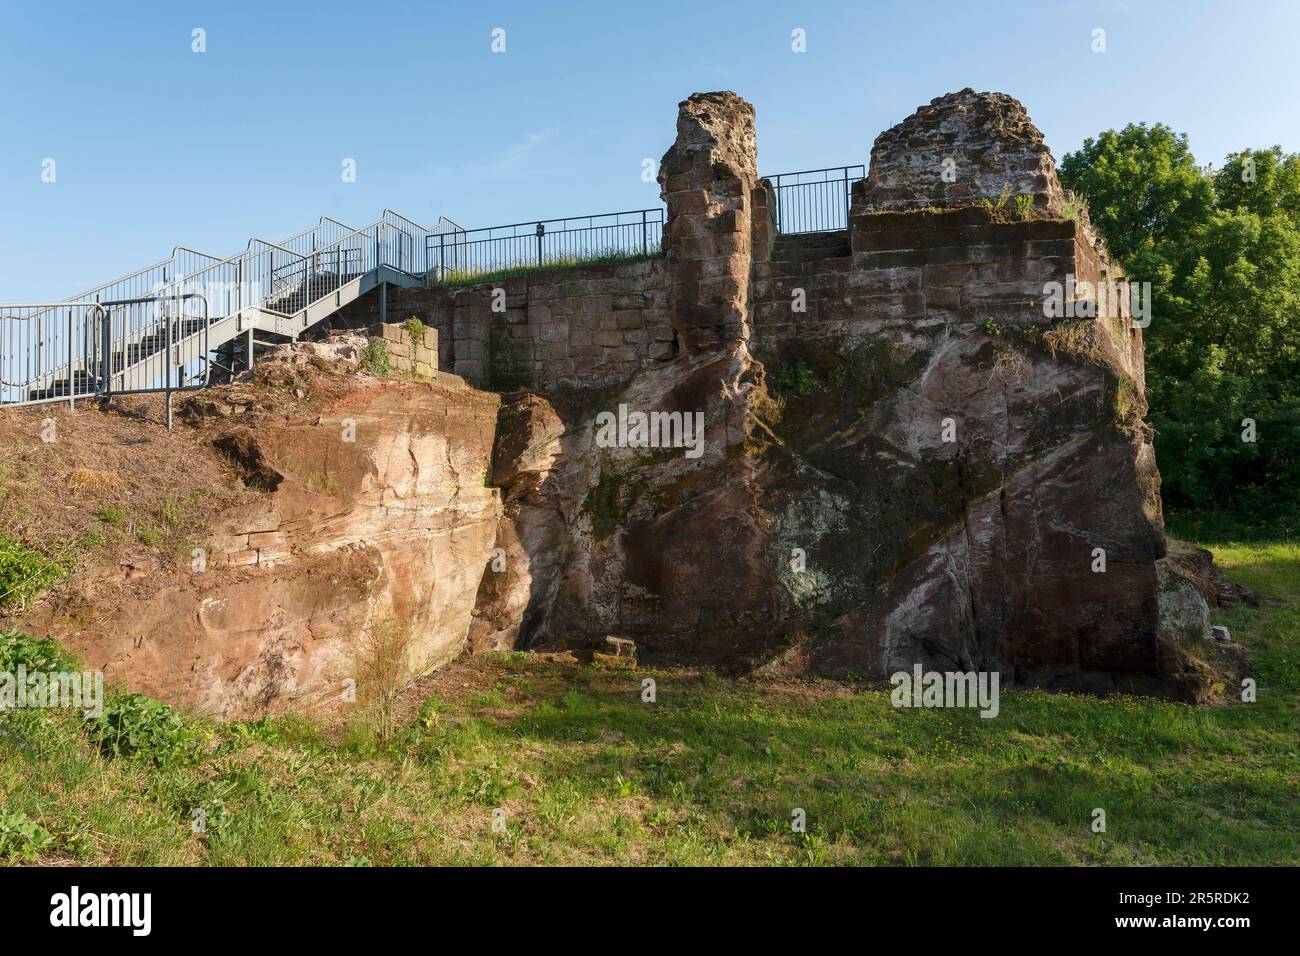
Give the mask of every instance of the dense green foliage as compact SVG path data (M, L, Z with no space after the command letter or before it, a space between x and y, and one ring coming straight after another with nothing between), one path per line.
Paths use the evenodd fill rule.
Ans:
M1173 508L1223 509L1261 520L1287 534L1300 530L1300 248L1300 157L1277 148L1232 153L1219 171L1198 167L1185 139L1164 126L1141 124L1104 132L1064 158L1059 169L1064 186L1087 197L1092 220L1133 281L1151 281L1153 297L1152 323L1145 333L1149 398L1165 498ZM1254 420L1255 442L1243 440L1245 419Z

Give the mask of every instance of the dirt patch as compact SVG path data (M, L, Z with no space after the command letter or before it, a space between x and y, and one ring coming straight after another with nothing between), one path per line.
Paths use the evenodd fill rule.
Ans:
M0 514L0 531L80 570L101 561L149 564L174 560L189 552L188 543L214 519L249 497L232 468L200 438L181 428L171 432L128 409L85 403L74 410L61 405L0 412L0 498L6 503Z

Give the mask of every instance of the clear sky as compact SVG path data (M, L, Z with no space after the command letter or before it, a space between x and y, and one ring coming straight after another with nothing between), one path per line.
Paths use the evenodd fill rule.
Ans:
M469 227L653 206L658 185L641 181L642 159L658 160L673 138L676 103L694 90L732 89L757 106L760 167L765 173L867 162L873 137L937 95L965 87L1008 92L1024 103L1058 158L1091 134L1132 121L1162 121L1188 134L1198 161L1220 163L1229 150L1276 145L1300 151L1300 2L1265 0L1243 3L1184 0L957 0L953 2L694 0L505 3L362 0L158 3L0 0L0 302L60 299L166 257L178 242L224 257L241 249L250 236L279 240L329 215L359 227L388 207L427 225L444 214ZM505 53L491 52L493 28L505 29ZM191 52L196 27L206 31L206 53ZM791 51L794 29L806 31L806 53ZM1106 52L1093 53L1095 28L1106 30ZM341 181L346 158L356 162L356 183ZM55 183L41 181L46 159L55 159Z

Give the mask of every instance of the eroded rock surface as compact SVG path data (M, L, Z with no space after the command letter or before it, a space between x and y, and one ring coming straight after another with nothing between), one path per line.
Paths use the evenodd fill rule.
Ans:
M1039 132L1019 101L1003 93L978 93L970 88L936 98L899 124L878 135L872 148L870 170L862 196L868 210L876 212L964 206L986 199L993 202L1023 195L1033 197L1034 205L1044 210L1058 208L1063 192L1055 172L1055 163Z
M608 633L633 638L650 658L877 678L921 664L928 669L999 670L1005 684L1104 692L1125 690L1202 700L1213 682L1172 635L1170 607L1162 617L1159 562L1165 549L1152 435L1144 423L1142 337L1123 302L1050 319L1042 308L1046 281L1108 279L1117 274L1085 225L1050 214L1061 190L1041 135L1010 96L964 92L940 98L877 140L870 177L853 209L848 256L753 262L742 228L762 232L752 213L752 111L732 94L700 94L681 104L678 142L665 157L660 177L670 214L670 259L677 250L673 322L687 344L684 355L580 402L555 403L563 427L521 506L507 509L500 540L546 580L528 582L526 644L595 647ZM601 448L595 440L597 414L618 408L703 413L708 426L703 456L650 447ZM529 415L502 419L498 444L526 447L539 422ZM978 199L1032 194L1037 212L1018 222ZM945 155L962 171L957 189L939 175ZM782 319L797 289L808 309Z
M265 493L244 509L227 515L196 540L206 566L197 572L190 554L152 570L148 588L101 580L93 626L73 627L56 616L46 628L85 655L87 663L132 689L228 719L339 702L351 687L362 697L373 691L376 669L393 665L392 679L425 671L458 654L466 643L474 601L501 514L500 493L488 486L498 398L460 385L402 382L356 375L356 341L290 347L258 369L255 378L198 394L180 409L202 441L226 455L247 484Z
M688 353L746 338L751 232L751 194L757 181L757 156L753 106L731 92L695 93L679 105L676 141L662 159L658 178L668 215L664 232L673 281L670 303L670 320Z

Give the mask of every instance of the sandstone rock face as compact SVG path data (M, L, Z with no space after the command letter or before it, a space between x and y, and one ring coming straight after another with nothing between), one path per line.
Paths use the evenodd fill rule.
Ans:
M881 678L919 663L928 669L997 670L1008 685L1106 692L1124 689L1199 700L1207 684L1204 668L1170 637L1168 607L1162 619L1157 564L1164 552L1158 473L1144 413L1141 334L1122 302L1051 319L1044 309L1045 282L1109 278L1111 266L1085 226L1049 215L1060 188L1041 136L1010 97L966 91L940 99L876 141L871 181L860 189L850 224L851 255L782 262L779 243L757 258L733 225L763 235L754 211L752 110L729 94L696 95L681 105L678 140L660 168L667 202L674 327L687 345L680 356L584 403L549 395L560 426L543 427L536 413L502 416L497 447L526 448L548 435L545 468L506 467L503 484L526 472L527 504L507 511L500 537L532 574L507 600L480 592L481 614L523 605L528 646L598 645L608 633L631 638L650 659ZM642 445L608 447L597 440L598 414L616 408L703 414L707 439L701 456ZM1032 194L1040 213L1018 222L976 200L999 197L1005 183L1013 194ZM958 188L940 178L943 157L956 159ZM791 315L791 292L803 291L807 310Z
M664 368L643 373L618 395L561 408L566 427L559 454L540 490L537 512L525 512L524 528L546 527L547 533L525 549L533 563L547 555L548 599L531 605L537 614L529 634L530 646L560 645L598 647L609 633L635 639L637 647L666 661L751 665L780 644L780 627L771 614L772 569L754 475L757 462L742 454L746 437L753 425L747 402L752 359L742 345L682 357ZM689 414L703 425L702 445L694 456L684 447L604 446L598 439L600 414L615 415L620 405L631 413L661 411Z
M898 125L878 135L872 148L869 174L859 198L865 209L874 212L968 205L984 198L994 202L1005 196L1032 195L1036 208L1056 209L1062 194L1053 159L1040 133L1018 101L1002 93L978 93L970 88L934 99Z
M1166 556L1156 562L1158 580L1159 620L1158 643L1164 668L1174 676L1175 696L1191 704L1232 701L1239 698L1243 677L1249 673L1249 658L1242 646L1233 642L1220 642L1212 639L1209 610L1210 606L1227 605L1240 600L1258 600L1252 591L1228 583L1211 561L1209 552L1169 538Z
M504 512L497 528L493 559L482 577L468 639L473 652L510 650L529 645L554 592L563 540L558 501L552 471L561 451L566 427L549 402L534 394L501 406L492 467L492 483L503 490Z
M696 93L679 105L676 141L662 159L659 174L662 195L667 207L666 242L673 273L670 319L686 350L691 352L747 338L747 301L751 239L751 194L757 182L756 138L753 107L732 92Z
M200 393L184 407L200 440L224 449L251 485L266 492L250 510L232 514L205 534L206 569L194 574L188 554L177 566L155 568L152 589L103 595L104 614L91 626L60 634L90 664L135 690L227 719L319 706L337 707L352 680L359 699L372 692L377 656L395 660L402 674L420 674L458 654L465 645L475 598L501 513L500 494L488 485L498 397L466 388L379 380L353 375L356 348L305 344L258 368L256 380ZM307 401L294 402L295 390L314 392ZM313 364L315 377L297 376L296 371Z

